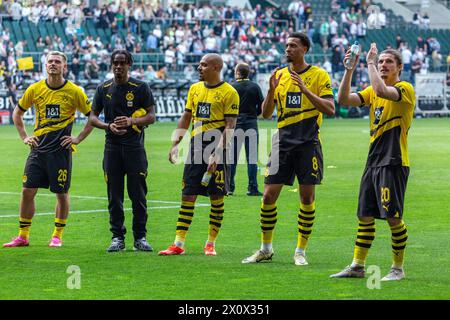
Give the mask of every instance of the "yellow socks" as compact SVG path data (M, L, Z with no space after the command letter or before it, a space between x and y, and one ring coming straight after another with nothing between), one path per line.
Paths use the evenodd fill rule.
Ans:
M195 202L182 201L181 207L179 213L179 217L176 226L176 233L175 244L179 247L183 247L187 233L193 218L195 205Z
M404 255L406 244L407 238L408 238L407 234L407 230L403 220L397 225L390 227L392 235L391 239L393 256L393 263L392 267L397 268L403 268Z
M262 249L266 251L272 251L273 232L277 221L277 209L276 204L266 204L262 203L261 207L260 216L260 221L262 233Z
M359 221L359 225L357 234L357 238L355 244L353 263L352 265L357 265L364 266L368 253L368 252L375 237L375 221L367 222Z
M56 237L60 239L62 238L62 235L67 222L67 219L63 219L55 218L55 226L54 231L52 235L52 237Z
M309 238L311 234L314 222L315 216L315 201L310 204L306 204L300 203L300 211L298 215L298 238L297 247L297 251L304 252L308 243Z
M32 219L27 219L19 217L19 237L23 238L27 240L29 239L29 234L32 221Z
M208 231L208 243L213 244L214 244L219 232L222 225L224 210L224 200L222 197L221 199L215 200L211 200L211 206L210 219Z

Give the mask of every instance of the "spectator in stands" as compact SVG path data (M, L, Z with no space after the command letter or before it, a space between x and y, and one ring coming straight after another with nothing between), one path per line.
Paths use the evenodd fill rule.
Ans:
M158 23L155 27L154 31L153 29L153 34L155 35L158 40L158 43L160 43L162 39L163 35L161 28L161 27Z
M329 74L332 74L332 65L330 61L329 62L328 58L325 58L324 62L322 66L322 68L326 70Z
M6 97L8 101L9 111L9 121L12 126L14 124L12 114L13 116L13 111L18 101L17 99L16 84L12 83L8 86L8 90L7 95Z
M386 22L387 23L385 11L381 10L379 14L378 15L378 19L379 25L383 30L386 26Z
M74 57L70 66L70 70L73 75L74 79L74 81L78 81L79 79L79 75L81 67L80 68L80 63L79 58L75 57Z
M211 33L210 33L208 37L204 39L205 50L203 51L206 53L217 53L219 49L217 43L216 37Z
M343 51L341 49L342 45L338 45L333 48L333 50L331 59L332 69L332 78L335 79L336 79L337 75L342 69L342 53Z
M174 48L173 45L169 45L169 47L165 50L164 55L164 63L168 70L176 70L175 64L176 62L176 53Z
M338 29L339 25L335 19L331 16L329 18L329 32L328 45L331 46L331 38L338 34Z
M144 73L144 77L145 81L150 82L157 78L156 73L152 65L150 63L147 67L146 71Z
M21 14L22 12L22 7L19 1L14 1L11 5L9 9L9 13L14 21L17 21L21 20L22 16Z
M412 54L406 42L404 42L399 51L401 52L403 64L403 70L407 73L410 71Z
M366 23L365 23L363 18L359 18L359 20L357 24L357 37L360 41L364 38L366 37L367 27Z
M156 72L156 74L157 78L163 80L167 79L167 71L168 71L166 66L163 67Z
M418 46L417 46L415 51L412 57L412 61L416 61L414 60L419 59L421 61L423 61L425 58L425 54L423 49Z
M412 23L415 27L419 28L421 24L421 18L422 20L420 13L416 11L413 15L412 22Z
M192 64L187 64L189 65L186 65L183 72L184 74L184 79L191 81L194 81L194 77L196 73L195 69L193 68Z
M424 13L420 22L420 28L426 30L428 30L430 27L430 19L428 15L428 13Z
M85 65L85 69L84 73L85 79L90 80L88 81L100 79L99 78L99 69L100 69L95 59L90 59Z
M420 73L420 71L422 67L422 60L418 57L416 57L414 61L414 62L411 67L410 81L414 86L415 84L415 75Z
M435 72L440 72L441 70L440 71L442 64L442 57L441 53L437 50L434 50L432 53L431 57L432 59L432 67L433 65L432 71Z
M418 36L417 39L417 47L421 49L425 49L426 43L426 41L420 36Z
M369 82L369 78L368 71L364 63L365 62L360 62L358 66L355 71L355 75L352 80L352 85L355 86L355 84L360 83L364 83Z
M19 40L15 46L15 48L14 46L16 58L21 58L23 54L24 48L24 47L26 44L26 40Z
M148 52L152 53L157 51L158 47L158 39L155 35L154 33L149 33L147 37L146 44L146 48Z
M328 39L330 32L330 27L329 23L324 19L326 18L321 18L321 23L319 31L320 35L320 39L322 48L325 50L329 47L328 44Z
M399 33L398 35L397 33L396 38L396 49L399 50L400 50L402 45L404 42L404 41Z
M125 46L126 50L130 52L134 52L135 47L136 43L134 42L136 42L135 38L131 32L128 32L125 41Z

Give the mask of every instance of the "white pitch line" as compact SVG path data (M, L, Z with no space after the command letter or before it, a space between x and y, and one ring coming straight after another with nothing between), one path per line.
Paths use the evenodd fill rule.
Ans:
M71 214L82 214L89 213L104 212L108 212L108 209L98 209L94 210L78 210L68 212ZM181 206L160 206L156 207L148 207L147 210L156 209L177 209ZM38 216L53 215L56 213L54 212L47 212L45 213L37 213L33 216ZM0 213L0 218L16 218L18 217L17 213L16 215L1 215ZM197 206L203 207L206 206L210 206L206 204L198 204ZM124 211L130 211L133 209L131 208L124 208Z
M108 198L106 197L85 196L70 195L70 198L86 199L101 200L108 200ZM180 202L171 201L153 200L147 200L147 202L154 203L159 203L176 204L180 204ZM0 194L9 195L21 195L21 193L15 192L0 192ZM39 194L38 192L37 196L43 196L50 197L54 197L54 194Z

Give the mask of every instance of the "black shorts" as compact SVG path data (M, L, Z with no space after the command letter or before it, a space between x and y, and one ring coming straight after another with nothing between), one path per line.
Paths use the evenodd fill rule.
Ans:
M404 199L409 172L409 167L399 166L385 166L381 167L366 167L361 180L357 217L373 217L378 219L395 218L402 218L403 214Z
M211 175L211 179L206 187L201 184L203 176L207 170L208 164L204 163L197 164L193 163L187 163L184 167L182 186L182 195L194 195L213 196L211 195L223 196L227 195L229 188L230 173L225 163L218 164L215 172ZM225 159L225 151L222 158Z
M288 151L279 150L278 148L273 148L271 152L265 174L265 184L278 184L293 185L295 177L296 175L299 185L315 185L321 183L323 175L323 157L320 143L310 144L299 147L296 149Z
M23 178L23 188L49 188L52 193L67 193L70 187L72 166L72 150L64 149L59 151L51 153L40 153L32 151L29 155L26 162Z

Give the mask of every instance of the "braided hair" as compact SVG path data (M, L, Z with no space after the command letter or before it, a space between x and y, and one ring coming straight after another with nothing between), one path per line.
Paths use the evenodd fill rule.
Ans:
M114 50L111 56L111 62L110 60L111 65L113 65L114 59L116 55L121 54L125 55L126 59L126 63L131 66L133 66L132 65L134 61L132 54L128 51L126 50L121 49L117 50Z

